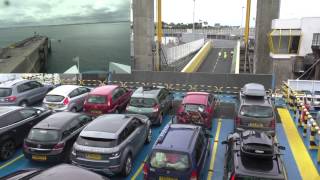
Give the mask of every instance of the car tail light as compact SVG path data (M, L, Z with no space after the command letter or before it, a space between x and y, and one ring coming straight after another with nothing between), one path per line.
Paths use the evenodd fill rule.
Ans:
M62 150L64 148L65 144L63 143L59 143L55 145L53 149L54 150Z
M9 96L5 98L5 101L9 102L13 102L16 101L16 96Z
M149 171L149 167L147 163L144 163L143 171L144 177L144 179L147 179Z
M155 105L153 108L153 112L158 112L159 110L159 105Z
M65 105L68 105L69 103L69 98L67 96L63 101L64 106Z
M273 129L275 129L275 119L272 119L271 123L270 121L270 127Z
M235 175L234 172L230 178L230 180L235 180L236 178L235 179Z
M198 174L196 170L193 170L191 174L191 176L190 180L197 180L198 178Z
M237 116L235 120L236 126L239 126L240 124L240 118Z

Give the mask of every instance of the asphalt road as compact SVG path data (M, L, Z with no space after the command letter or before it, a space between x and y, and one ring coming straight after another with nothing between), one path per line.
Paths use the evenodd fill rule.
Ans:
M217 74L226 73L230 73L231 69L233 55L232 52L233 51L236 44L236 41L230 40L213 40L214 47L209 53L207 57L202 64L198 70L198 72L217 73Z

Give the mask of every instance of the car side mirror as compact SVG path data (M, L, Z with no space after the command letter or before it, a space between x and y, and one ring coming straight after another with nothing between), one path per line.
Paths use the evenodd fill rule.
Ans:
M281 150L285 150L286 148L283 146L279 146L277 147Z

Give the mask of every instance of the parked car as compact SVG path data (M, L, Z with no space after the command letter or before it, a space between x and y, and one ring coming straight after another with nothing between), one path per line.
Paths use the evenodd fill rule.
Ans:
M27 106L43 100L45 96L50 90L54 88L52 85L44 85L36 81L31 80L27 80L20 79L16 80L10 81L0 84L0 105L3 106L13 105L20 106Z
M125 110L126 107L130 99L130 97L132 93L132 91L120 86L116 85L108 85L104 86L98 87L92 90L87 97L84 104L84 112L93 116L97 116L102 114L111 113L118 113Z
M216 103L216 99L215 98L212 94L204 92L188 92L184 98L183 98L182 102L177 111L177 119L178 123L190 123L204 126L207 128L211 129L212 127L212 120Z
M266 133L257 131L247 130L248 131L232 133L228 136L226 141L221 142L226 145L226 150L224 166L224 180L239 180L248 179L285 180L287 176L286 174L285 167L282 161L281 156L280 150L284 150L285 148L274 142L272 136Z
M109 114L107 115L102 115L98 117L87 126L85 128L80 134L74 145L72 153L72 163L79 166L98 172L110 175L121 173L124 176L128 176L132 170L133 160L137 153L141 151L141 149L145 143L149 143L151 141L152 133L150 120L145 115L129 114Z
M69 180L73 179L80 180L108 180L108 178L107 178L95 173L82 168L77 167L72 165L64 164L60 164L44 170L42 169L25 169L14 172L1 178L3 180L24 180L28 179L37 180Z
M144 165L143 172L145 180L171 179L188 180L199 180L205 178L202 176L206 173L204 167L210 151L210 140L209 142L210 135L200 126L185 124L170 124L165 127L159 136L155 144L152 149L151 153L147 159Z
M146 87L141 87L136 90L132 95L129 103L126 109L126 112L129 113L139 114L146 115L151 120L152 124L154 124L161 125L163 121L163 117L169 113L173 106L173 96L166 88L159 86L144 86Z
M16 106L0 107L0 160L7 160L11 158L14 154L17 147L18 147L23 143L23 139L28 135L30 129L36 124L51 114L51 111L40 108L36 108Z
M26 158L30 160L36 161L55 162L63 162L61 161L69 162L72 148L73 145L81 131L89 122L91 122L92 118L86 115L78 113L66 112L59 112L54 114L53 114L40 122L31 129L27 137L24 141L23 152Z
M55 111L69 111L76 112L82 110L85 99L90 91L92 90L86 87L74 85L61 85L50 91L45 97L43 101L44 106Z
M235 119L235 130L244 129L253 129L267 132L275 136L275 127L276 123L274 110L272 102L270 97L266 96L266 93L260 88L255 87L257 84L252 83L248 84L253 86L249 88L248 85L245 85L246 93L244 90L240 92L240 101L237 109L235 110L237 111ZM259 89L258 91L255 89Z

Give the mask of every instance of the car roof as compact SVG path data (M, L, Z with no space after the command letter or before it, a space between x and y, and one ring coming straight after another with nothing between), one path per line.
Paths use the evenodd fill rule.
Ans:
M153 86L149 87L150 86L146 87L140 87L134 91L134 94L133 92L132 97L139 97L152 98L156 98L160 92L164 87L160 86Z
M247 96L266 96L266 92L264 86L262 84L254 83L248 83L247 85L246 83L242 89L243 94Z
M32 180L44 180L42 179L51 180L68 180L72 179L83 180L93 179L100 180L104 180L107 178L104 178L100 175L85 169L77 167L72 165L66 164L60 164L45 170L40 173L32 178Z
M17 85L27 82L31 81L32 80L19 79L15 79L17 80L8 81L0 84L0 87L3 88L9 88L15 85Z
M202 104L206 105L207 103L208 98L209 94L210 93L200 92L188 92L184 98L183 99L182 104Z
M166 126L161 133L156 142L153 149L160 150L168 150L184 152L189 153L192 151L195 145L195 141L198 133L201 128L202 127L188 124L171 124L167 126ZM176 137L183 137L183 141L179 138Z
M108 95L115 89L119 87L118 85L104 85L106 86L101 86L94 89L90 92L90 94L95 95Z
M132 116L128 116L124 114L105 114L107 115L102 115L93 120L91 123L89 123L81 133L80 136L93 137L100 136L109 139L116 139L119 134L123 130L133 117Z
M78 88L82 86L74 85L62 85L60 86L59 86L50 91L47 95L55 95L68 96L69 93Z
M23 107L19 106L0 106L0 116L1 116L8 113L19 109L23 109Z
M78 113L68 112L58 112L49 116L34 126L33 128L44 129L52 129L59 130L64 129L66 125L68 125L71 121L73 119L76 117L82 115Z

